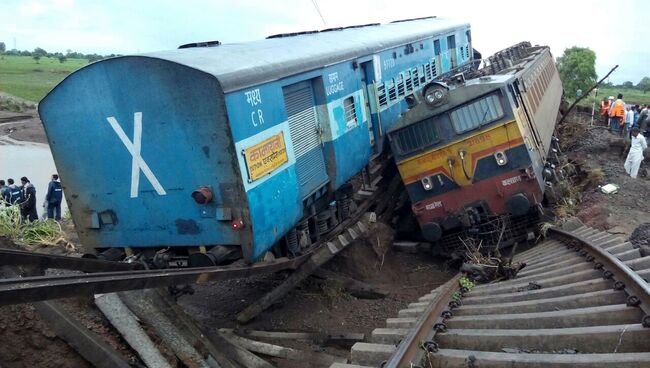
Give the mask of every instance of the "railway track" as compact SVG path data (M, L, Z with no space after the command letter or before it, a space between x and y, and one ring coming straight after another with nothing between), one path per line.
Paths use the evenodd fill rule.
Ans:
M351 350L351 364L333 364L332 368L357 367L644 367L650 367L650 289L646 280L650 279L650 257L622 238L575 223L569 230L551 229L547 240L515 257L515 261L526 262L527 266L512 280L475 286L472 290L463 292L460 303L454 303L452 296L459 291L459 275L401 311L398 318L388 318L386 328L374 329L371 343L356 343Z

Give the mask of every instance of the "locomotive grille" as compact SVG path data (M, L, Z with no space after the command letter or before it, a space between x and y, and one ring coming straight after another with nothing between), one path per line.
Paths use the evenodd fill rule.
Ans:
M438 135L435 129L433 118L430 118L402 129L398 131L394 138L396 141L401 154L407 154L431 145L438 140Z

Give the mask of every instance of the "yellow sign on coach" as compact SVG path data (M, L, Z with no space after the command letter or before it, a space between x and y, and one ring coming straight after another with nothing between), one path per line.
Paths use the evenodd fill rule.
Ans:
M269 138L244 150L244 154L248 170L249 176L252 181L256 180L271 172L288 161L288 157L282 131L280 133Z

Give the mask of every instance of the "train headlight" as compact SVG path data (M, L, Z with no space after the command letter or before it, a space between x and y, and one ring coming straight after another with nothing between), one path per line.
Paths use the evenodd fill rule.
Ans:
M446 102L449 93L447 88L443 85L439 84L432 84L425 88L423 92L423 96L426 104L432 107L440 105Z
M425 177L420 180L425 191L429 191L429 190L433 189L433 185L430 177Z
M494 153L494 155L496 162L499 166L503 166L507 164L508 162L508 161L507 157L503 151L498 151Z

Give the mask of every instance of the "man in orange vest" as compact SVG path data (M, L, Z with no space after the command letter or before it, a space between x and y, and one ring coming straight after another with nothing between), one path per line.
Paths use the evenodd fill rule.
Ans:
M612 131L620 134L622 132L625 121L625 104L622 99L623 95L619 93L616 100L611 107L609 112L610 120L610 131Z
M605 96L601 102L600 109L600 115L605 126L609 126L609 115L610 105L611 101Z

